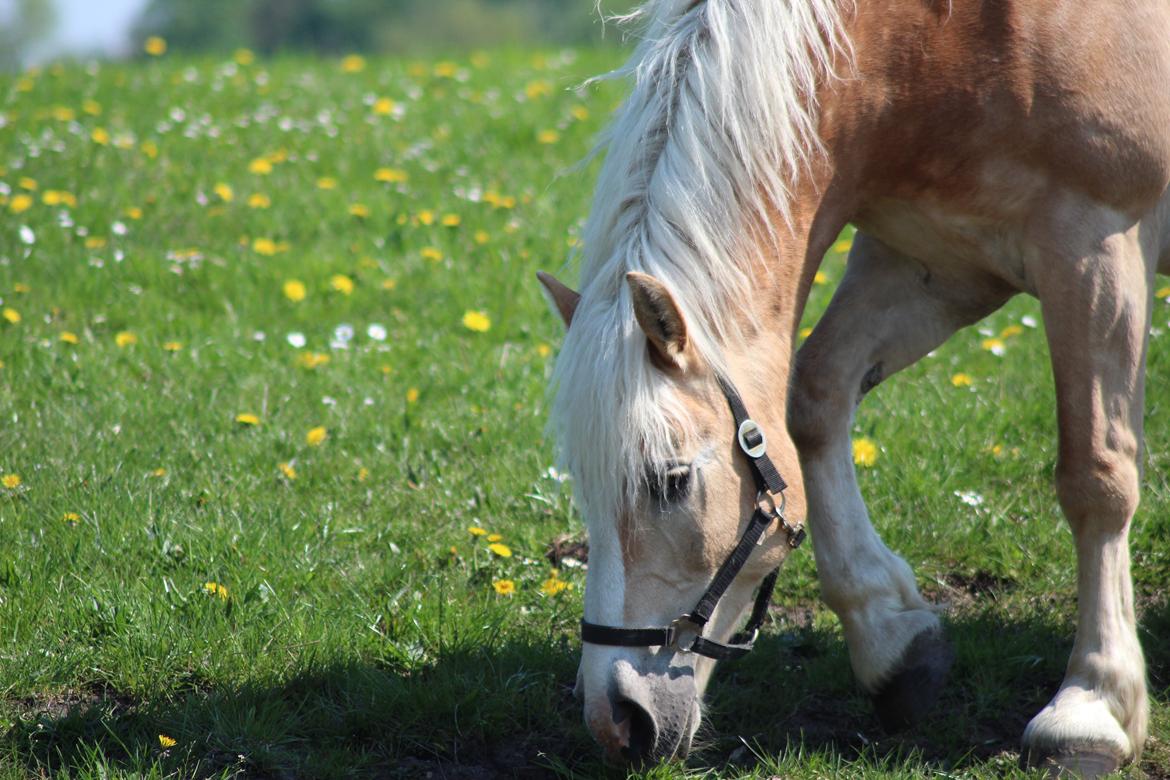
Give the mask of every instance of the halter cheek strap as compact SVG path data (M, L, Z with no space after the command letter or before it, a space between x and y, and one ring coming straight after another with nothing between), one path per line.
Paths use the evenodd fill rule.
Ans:
M790 524L784 516L784 490L787 486L767 454L766 438L762 429L748 414L741 398L731 382L720 377L719 382L735 421L739 446L748 459L758 491L756 508L735 547L722 564L692 611L677 618L668 627L626 628L581 621L582 642L607 646L638 647L662 646L685 652L691 652L718 660L738 658L751 650L764 621L780 567L771 571L760 584L748 623L725 644L703 637L703 631L720 600L746 563L768 526L778 520L786 533L789 547L795 549L804 541L805 531L802 526Z

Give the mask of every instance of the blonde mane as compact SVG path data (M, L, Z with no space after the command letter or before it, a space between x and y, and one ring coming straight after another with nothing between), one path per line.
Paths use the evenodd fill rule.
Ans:
M609 77L632 78L633 89L602 141L606 154L584 236L580 301L556 366L552 420L562 465L575 477L577 502L588 522L613 513L645 480L647 464L660 464L672 456L676 431L686 429L689 420L664 375L647 361L645 336L636 324L624 276L630 270L654 275L670 288L687 320L689 337L701 356L718 371L723 370L721 345L741 336L727 310L750 292L752 263L758 262L761 227L775 241L774 214L789 222L791 186L821 150L817 129L816 91L838 54L849 54L838 0L651 0L629 16L644 23L645 37L628 63Z

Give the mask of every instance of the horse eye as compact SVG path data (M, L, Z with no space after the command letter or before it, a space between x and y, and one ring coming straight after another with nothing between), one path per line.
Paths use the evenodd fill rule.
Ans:
M668 504L675 503L685 498L690 489L691 467L687 464L672 465L663 472L652 472L648 478L648 490L651 497L661 504Z

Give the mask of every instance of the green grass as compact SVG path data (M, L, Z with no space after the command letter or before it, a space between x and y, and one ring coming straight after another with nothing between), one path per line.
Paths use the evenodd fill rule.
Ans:
M21 476L19 487L0 490L0 776L447 776L594 776L605 771L571 697L584 572L564 567L568 591L544 595L550 541L583 533L565 485L549 474L545 387L561 332L532 279L535 269L562 269L586 212L595 166L574 170L621 94L621 84L574 91L582 79L617 64L613 53L503 53L447 64L374 61L352 74L335 62L163 60L0 77L0 179L11 193L0 204L0 307L21 315L0 325L0 474ZM1006 338L1006 356L992 356L974 328L874 392L861 409L856 431L880 445L878 461L860 476L880 533L912 564L925 591L953 604L948 627L959 652L953 679L933 722L904 735L884 735L852 681L837 621L819 605L811 554L795 555L782 574L775 616L755 654L721 669L711 687L709 721L687 766L661 765L640 776L999 776L1014 771L1021 728L1057 687L1072 642L1075 574L1071 540L1050 488L1055 449L1052 389L1041 325ZM1151 349L1145 491L1134 534L1134 566L1154 703L1153 736L1138 774L1170 775L1169 485L1167 308L1158 306ZM812 325L844 270L840 252L829 257L808 309ZM1033 301L1018 299L983 325L992 335L1039 313ZM514 555L500 558L468 526L500 534ZM357 331L347 350L328 343L342 323ZM76 206L43 204L48 189L71 193ZM371 102L391 97L400 116L375 115ZM466 311L484 312L489 330L463 327ZM406 182L375 181L382 166L406 172ZM298 279L308 295L295 303L281 289ZM276 158L268 175L249 171L259 157ZM301 365L306 351L330 357L315 369ZM496 595L494 580L514 580L515 595ZM320 425L328 438L310 447L305 434ZM354 282L350 294L332 288L335 274ZM971 374L971 388L952 387L954 372ZM974 508L955 495L968 490L985 498ZM366 335L371 323L386 328L385 342ZM304 334L306 349L289 346L289 333ZM270 208L249 207L255 194L268 196Z

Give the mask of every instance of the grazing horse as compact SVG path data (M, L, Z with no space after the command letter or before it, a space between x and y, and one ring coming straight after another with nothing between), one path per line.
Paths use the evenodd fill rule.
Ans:
M952 662L936 610L920 596L912 571L874 532L856 480L849 436L854 410L867 391L1023 291L1040 299L1055 378L1059 435L1056 494L1074 535L1078 567L1077 635L1062 685L1023 733L1023 757L1031 763L1093 775L1133 760L1144 746L1148 711L1143 655L1136 635L1127 534L1139 495L1145 353L1155 272L1170 268L1170 2L1150 0L648 0L643 40L625 70L633 90L614 120L584 240L580 293L542 274L549 295L568 327L554 377L552 426L591 540L578 685L589 729L614 760L684 755L699 724L701 697L716 659L750 648L751 632L729 639L749 610L756 588L783 559L808 522L823 599L840 618L855 675L887 725L911 722L932 706ZM798 325L816 269L840 231L851 221L858 229L843 280L813 333L794 356Z

